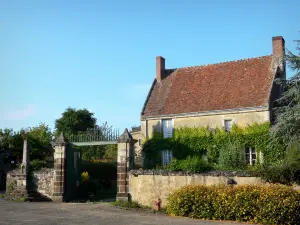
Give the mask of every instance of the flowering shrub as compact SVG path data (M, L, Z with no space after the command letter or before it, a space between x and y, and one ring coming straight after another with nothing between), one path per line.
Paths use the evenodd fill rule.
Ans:
M267 224L300 224L300 193L290 187L281 185L260 186L250 185L246 185L233 187L229 186L215 186L193 185L187 185L170 194L167 209L168 212L173 215L184 216L195 218L223 220L232 220L249 222Z
M89 179L89 175L87 171L83 172L82 171L81 178L81 182L83 183L87 183Z

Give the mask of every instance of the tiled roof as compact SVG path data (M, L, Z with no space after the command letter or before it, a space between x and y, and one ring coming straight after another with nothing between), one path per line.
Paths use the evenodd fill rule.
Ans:
M133 132L137 132L141 131L141 126L137 126L139 127L133 127L131 131L131 134Z
M154 81L153 85L149 93L142 112L142 116L154 116L195 112L241 108L261 106L268 104L272 84L274 77L272 56L261 57L227 62L202 66L188 67L165 71L165 78L158 82Z

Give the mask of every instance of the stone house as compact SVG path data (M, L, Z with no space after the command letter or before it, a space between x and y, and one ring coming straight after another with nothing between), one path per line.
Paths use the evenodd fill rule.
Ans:
M153 131L157 131L162 132L164 137L171 137L173 133L174 128L182 126L208 126L212 128L223 127L228 131L234 123L240 126L246 126L255 122L260 123L268 121L274 122L273 107L274 100L278 98L281 92L280 86L274 81L277 79L286 79L286 73L284 57L285 42L282 36L272 37L272 55L206 65L170 69L166 69L165 64L165 59L160 56L156 57L156 75L144 104L141 114L141 135L147 138L151 137ZM165 150L162 154L163 163L168 163L172 157L172 152ZM255 148L245 150L249 157L256 157Z

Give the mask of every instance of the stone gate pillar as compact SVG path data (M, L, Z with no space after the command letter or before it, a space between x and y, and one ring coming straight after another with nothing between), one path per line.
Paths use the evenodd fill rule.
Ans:
M66 151L67 143L64 138L63 133L62 132L59 137L55 140L53 144L54 146L54 184L53 189L52 200L56 202L60 202L64 201L64 197L65 179L64 181L65 175L65 169Z
M118 148L117 169L117 193L116 200L127 201L129 200L129 191L128 174L129 170L133 169L134 165L133 141L133 139L131 135L126 128L124 132L119 138L118 141Z

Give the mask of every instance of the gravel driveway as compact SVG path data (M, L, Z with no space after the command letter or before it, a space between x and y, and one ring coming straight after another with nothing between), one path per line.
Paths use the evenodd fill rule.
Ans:
M71 203L36 203L32 202L28 203L21 203L8 201L0 199L0 225L18 225L22 224L31 225L35 224L46 225L75 225L79 224L98 225L127 225L132 224L136 225L141 224L145 225L149 224L164 225L162 224L183 225L189 225L193 224L204 225L228 225L233 224L237 225L241 223L227 222L221 222L197 220L188 219L184 218L172 217L164 215L138 211L121 209L108 204L110 203L91 204L85 203L81 204Z

